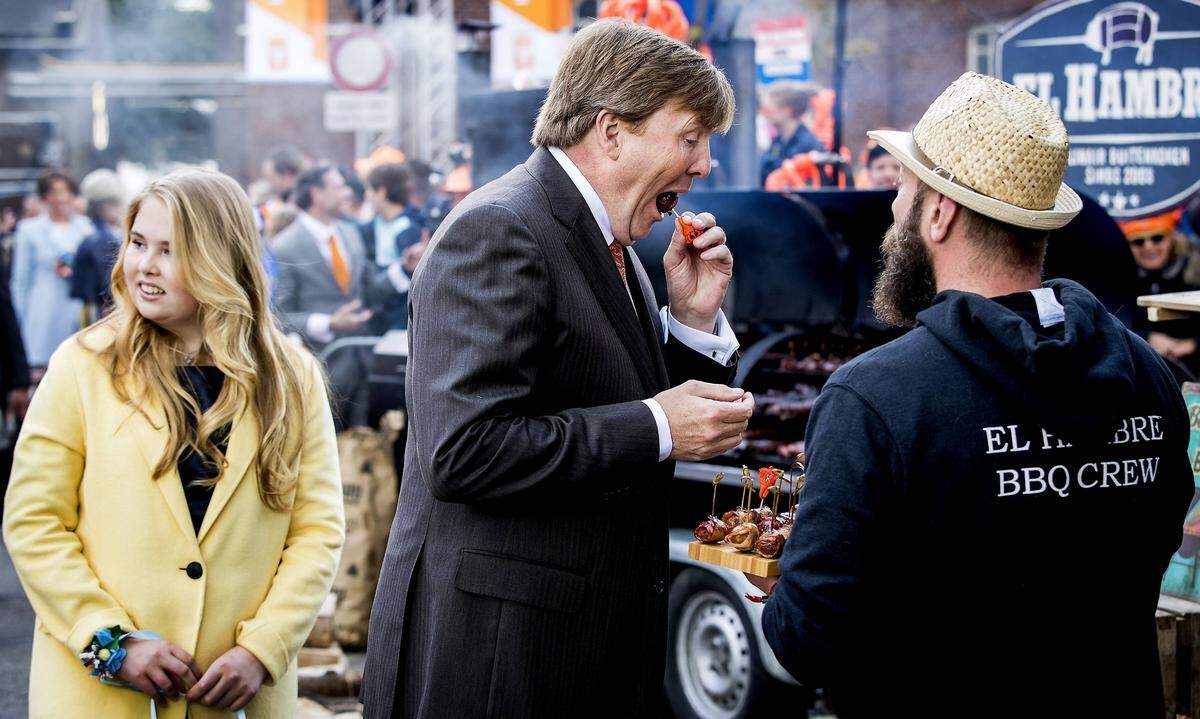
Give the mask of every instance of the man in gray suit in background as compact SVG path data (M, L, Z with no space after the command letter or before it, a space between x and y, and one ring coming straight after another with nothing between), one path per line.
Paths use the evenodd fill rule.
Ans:
M363 696L366 717L643 717L660 715L666 643L668 489L676 459L704 460L736 446L754 407L750 394L727 386L735 370L737 342L720 308L732 274L732 256L712 215L684 216L704 233L689 246L677 230L664 258L670 306L659 309L645 271L630 247L663 218L655 207L661 194L685 192L710 170L709 136L731 125L735 107L729 82L701 54L649 28L603 20L583 29L571 43L539 116L528 161L472 194L446 217L416 271L410 296L409 359L406 392L410 423L401 493L373 609Z
M298 333L316 352L337 338L367 334L366 327L375 307L381 306L390 298L408 291L409 279L399 262L382 269L368 258L357 226L339 219L339 211L346 188L345 180L336 167L319 166L301 173L293 191L295 203L302 211L298 218L277 236L272 244L279 274L272 295L285 331ZM358 424L365 420L365 396L366 361L359 352L343 352L332 357L327 369L335 394L335 415L343 423Z

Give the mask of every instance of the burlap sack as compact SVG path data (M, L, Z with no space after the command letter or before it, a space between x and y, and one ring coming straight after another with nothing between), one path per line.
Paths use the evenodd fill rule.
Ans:
M347 649L357 649L365 646L371 608L397 498L398 482L392 451L395 432L378 432L361 426L343 431L338 437L338 444L346 522L346 540L333 589L338 598L334 619L334 630L338 642Z

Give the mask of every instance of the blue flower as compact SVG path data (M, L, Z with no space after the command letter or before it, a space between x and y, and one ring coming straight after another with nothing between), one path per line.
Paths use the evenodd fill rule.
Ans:
M113 636L110 630L106 628L102 628L95 633L96 642L102 647L107 647L113 640Z
M106 664L106 670L110 673L114 675L120 670L124 659L127 653L125 648L122 647L113 652Z

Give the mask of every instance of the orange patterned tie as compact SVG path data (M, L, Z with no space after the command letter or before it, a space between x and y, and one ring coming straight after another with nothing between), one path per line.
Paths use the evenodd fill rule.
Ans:
M619 273L623 283L628 286L626 274L625 259L622 250L622 246L615 240L609 244L610 253Z
M350 288L350 274L349 269L341 252L335 236L331 234L329 238L330 255L331 267L334 278L341 290L343 295L349 294Z

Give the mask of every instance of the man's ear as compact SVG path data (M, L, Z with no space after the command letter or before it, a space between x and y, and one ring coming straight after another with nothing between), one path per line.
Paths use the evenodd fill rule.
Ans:
M949 235L951 226L958 213L959 206L956 202L945 195L939 193L935 195L935 201L931 209L930 226L930 240L934 243L945 242Z
M621 121L617 116L607 110L602 110L597 116L594 128L595 135L604 154L612 160L618 160L623 139L622 133L623 129Z

